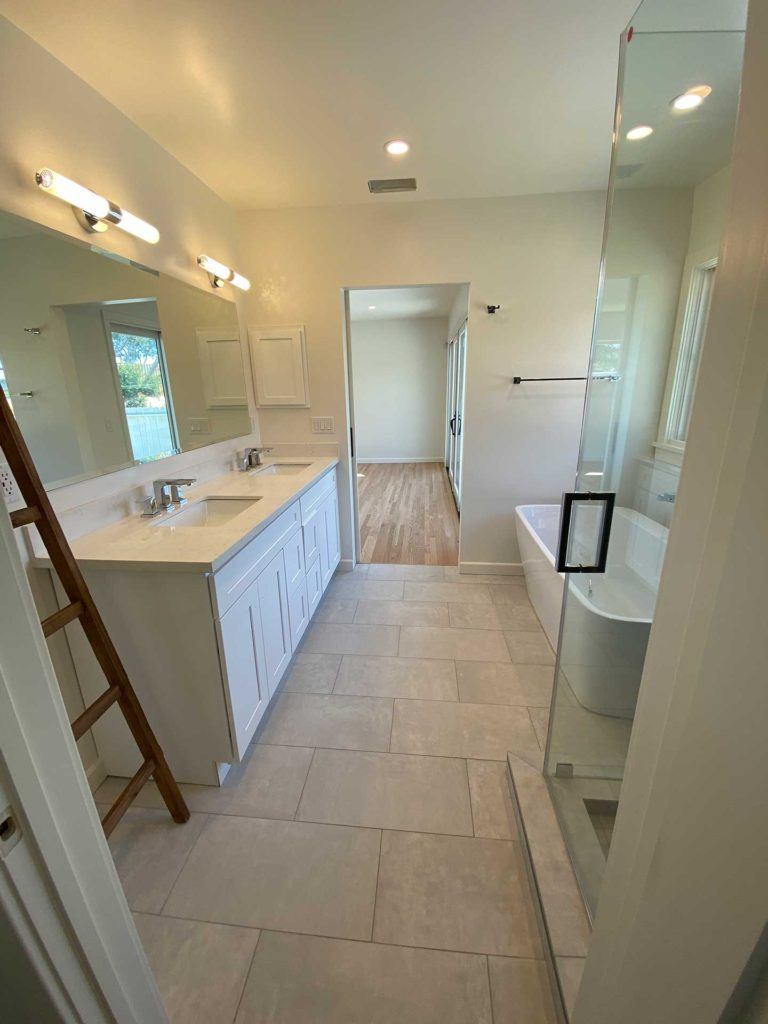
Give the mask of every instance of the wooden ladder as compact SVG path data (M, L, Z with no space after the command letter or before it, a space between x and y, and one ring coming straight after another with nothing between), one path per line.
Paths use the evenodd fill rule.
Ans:
M9 514L13 528L34 524L39 532L57 575L70 603L41 621L44 636L48 637L75 620L79 620L96 658L106 677L108 688L71 723L75 740L79 740L114 703L118 704L143 758L143 763L122 791L101 822L108 837L146 781L152 776L174 821L181 824L189 819L189 811L98 611L49 500L4 392L0 386L0 445L27 506Z

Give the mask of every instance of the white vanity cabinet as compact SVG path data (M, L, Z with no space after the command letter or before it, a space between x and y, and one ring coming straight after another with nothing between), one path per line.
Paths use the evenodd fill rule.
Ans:
M86 577L136 690L178 781L217 785L230 763L241 760L280 682L339 561L338 506L335 470L331 470L309 487L220 568L211 574L159 567L155 569L84 568ZM94 736L106 773L130 777L140 764L136 749L121 717L109 711L94 727ZM70 638L84 695L89 704L104 688L104 680L87 645L74 632Z

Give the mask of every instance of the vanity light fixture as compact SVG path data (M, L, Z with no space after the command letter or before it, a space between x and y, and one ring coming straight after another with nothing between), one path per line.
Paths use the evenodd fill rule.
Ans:
M626 139L631 141L645 139L653 133L653 128L648 125L638 125L626 132Z
M104 232L110 224L151 244L156 244L160 236L157 228L102 196L62 175L48 168L43 168L36 172L35 179L38 186L44 191L70 204L79 223L87 232Z
M246 278L220 262L204 254L197 257L197 264L208 272L213 288L219 288L228 283L245 291L250 290L250 281Z
M671 103L672 109L683 112L694 109L701 105L706 97L710 94L712 90L710 86L704 84L692 87L682 94L674 98Z
M385 151L390 155L395 156L402 156L409 152L411 146L406 141L399 139L387 141L384 146Z

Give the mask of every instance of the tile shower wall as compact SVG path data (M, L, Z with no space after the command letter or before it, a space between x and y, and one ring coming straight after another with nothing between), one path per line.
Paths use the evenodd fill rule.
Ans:
M634 501L634 508L665 527L669 527L674 509L674 502L662 499L659 495L676 495L678 489L680 472L679 468L671 464L651 459L639 459L638 464Z

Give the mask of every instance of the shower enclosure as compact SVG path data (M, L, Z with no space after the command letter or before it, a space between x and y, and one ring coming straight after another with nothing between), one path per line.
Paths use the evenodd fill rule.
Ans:
M677 1L645 0L622 39L616 119L605 235L578 469L573 493L566 496L558 517L557 506L528 506L518 512L532 536L530 550L543 553L537 564L564 592L545 764L546 779L590 917L595 913L621 790L621 784L680 471L711 294L716 285L718 252L726 213L732 140L738 105L746 5L722 0L702 7Z

